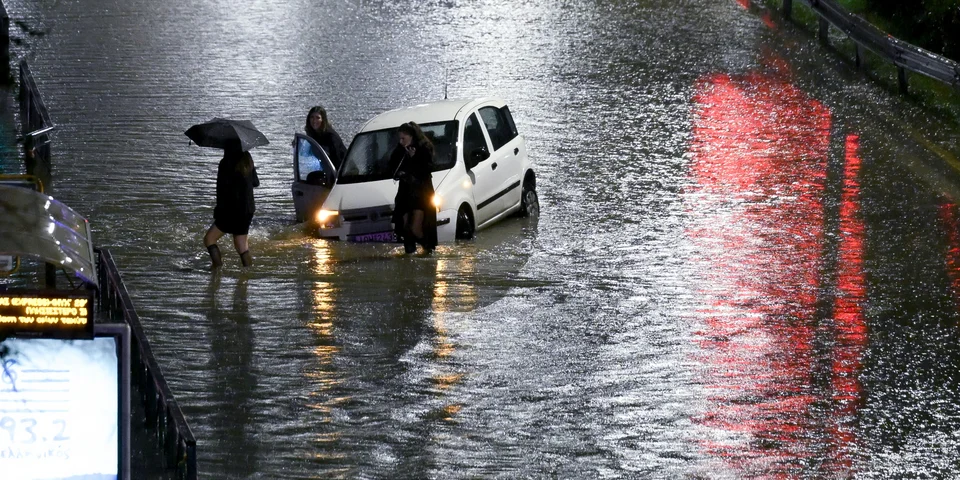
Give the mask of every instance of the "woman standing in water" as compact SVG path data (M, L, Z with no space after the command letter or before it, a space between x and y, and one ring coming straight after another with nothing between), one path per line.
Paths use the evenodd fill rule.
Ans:
M391 155L390 164L394 172L394 179L399 181L392 220L398 237L403 241L406 253L414 253L419 242L427 254L437 246L436 208L433 204L434 190L432 183L432 175L434 152L434 147L416 123L409 122L401 125L398 130L398 143Z
M326 110L321 106L313 106L308 113L305 128L306 134L315 141L327 154L333 164L334 168L339 170L342 163L346 155L346 148L341 138L330 123L328 119Z
M214 222L204 236L204 244L210 254L213 270L222 266L222 258L217 241L226 234L232 234L234 245L244 267L252 265L253 258L249 251L247 237L249 229L255 210L253 189L260 185L251 154L241 150L239 142L227 144L218 167L216 194L216 205L214 211Z

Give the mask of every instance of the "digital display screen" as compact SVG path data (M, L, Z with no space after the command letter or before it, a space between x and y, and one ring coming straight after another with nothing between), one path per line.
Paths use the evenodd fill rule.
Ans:
M33 334L39 336L70 337L80 337L93 338L92 308L92 292L0 291L0 334Z
M119 463L120 421L118 401L119 362L117 342L112 336L88 339L8 338L0 342L0 473L1 478L31 480L72 479L97 480L118 478Z

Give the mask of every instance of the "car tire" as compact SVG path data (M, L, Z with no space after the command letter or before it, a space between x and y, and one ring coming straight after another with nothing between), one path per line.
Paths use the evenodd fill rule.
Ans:
M538 217L540 212L538 196L532 182L526 181L521 193L521 202L520 209L518 212L518 216L523 217Z
M457 215L456 232L456 239L473 239L475 232L475 227L473 217L471 210L466 204L460 207Z

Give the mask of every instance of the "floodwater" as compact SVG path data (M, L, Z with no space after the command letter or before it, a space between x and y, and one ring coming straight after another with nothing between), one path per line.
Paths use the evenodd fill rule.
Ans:
M958 130L863 79L809 38L728 0L573 0L287 1L14 0L5 2L14 24L15 54L29 61L55 123L53 194L92 220L96 243L112 250L168 380L194 428L202 478L946 478L960 475L960 329L960 179L949 166L958 143ZM542 213L538 220L510 219L468 241L440 247L434 255L405 257L394 245L357 245L317 240L293 221L289 143L312 105L322 103L347 141L365 120L385 109L441 98L505 96L535 160ZM221 242L228 263L221 275L210 275L200 238L211 221L217 152L188 145L184 129L213 116L251 118L272 143L253 152L261 180L251 244L257 265L243 272L228 242Z

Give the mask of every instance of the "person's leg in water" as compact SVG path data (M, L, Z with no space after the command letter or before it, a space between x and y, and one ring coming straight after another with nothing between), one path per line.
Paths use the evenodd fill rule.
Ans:
M247 235L234 235L233 240L236 250L240 257L242 266L247 267L251 266L253 262L252 254L249 251L247 239Z
M410 220L411 214L406 212L403 216L403 240L405 252L408 254L416 252L416 239L411 231L410 226Z
M211 258L212 265L212 269L216 269L222 266L222 257L217 242L225 233L223 232L214 224L209 228L204 237L204 244Z
M423 228L424 212L418 209L412 211L412 216L410 220L410 230L417 241L423 240Z
M417 209L412 212L412 217L410 223L410 230L415 238L415 241L423 246L425 253L430 253L432 249L425 243L424 232L425 211Z

